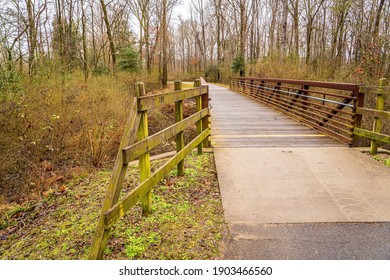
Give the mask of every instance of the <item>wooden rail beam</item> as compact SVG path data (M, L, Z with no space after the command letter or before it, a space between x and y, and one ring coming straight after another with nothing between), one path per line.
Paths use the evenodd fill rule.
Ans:
M160 144L165 141L173 137L186 128L196 123L203 118L207 116L209 112L208 109L203 109L203 110L194 114L187 118L186 118L179 122L172 125L165 129L160 131L153 135L130 146L124 147L122 150L123 156L123 160L126 164L133 160L137 158L141 155L152 150Z
M383 143L390 144L390 136L388 135L383 134L367 130L359 128L355 128L354 130L354 134L358 135L358 136L366 138L371 139L374 141L382 142Z
M138 186L133 190L124 196L123 199L114 205L104 213L104 223L106 228L110 228L117 220L124 216L126 212L138 202L141 197L145 196L152 188L156 184L162 179L181 161L197 146L209 135L210 131L209 129L206 129L179 152Z
M390 120L390 112L367 108L358 108L357 107L356 114L361 115L367 115L375 118L379 118L383 119Z
M181 82L175 82L175 92L164 94L145 96L145 86L141 81L135 84L136 97L132 104L129 117L127 121L115 164L112 176L106 194L101 213L88 257L90 259L101 259L110 233L110 226L137 202L141 200L142 208L142 215L145 216L151 212L152 204L151 193L152 187L172 170L176 164L178 171L178 175L184 175L184 159L195 147L200 145L210 134L210 130L203 127L199 135L186 146L184 148L184 140L183 133L184 129L197 122L202 124L202 121L208 118L209 112L207 107L198 106L199 111L187 118L183 120L183 100L189 98L198 96L202 100L204 96L208 97L208 88L204 86L189 90L182 90L182 86ZM176 112L176 123L173 125L149 137L147 110L156 106L168 103L175 102ZM176 155L154 173L150 176L150 150L173 136L177 136L177 151ZM127 167L130 160L139 157L140 178L141 184L130 192L119 203L118 201L122 187Z
M90 260L102 259L104 250L106 246L110 232L110 230L105 228L104 219L104 213L117 202L121 191L128 164L124 162L122 153L120 149L117 155L112 175L105 196L101 212L88 256ZM137 138L137 132L140 121L140 117L137 113L137 100L135 97L131 106L129 116L124 131L120 145L120 147L124 147L134 143Z
M203 88L196 88L192 89L189 89L160 94L151 95L145 96L138 98L138 112L145 111L152 108L161 106L165 104L168 104L187 99L195 97L199 95L203 94L202 89Z

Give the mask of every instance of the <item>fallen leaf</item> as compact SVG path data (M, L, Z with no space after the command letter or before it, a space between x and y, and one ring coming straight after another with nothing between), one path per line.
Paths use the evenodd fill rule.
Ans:
M62 185L59 187L59 191L63 193L67 190L65 189L67 189L65 185Z

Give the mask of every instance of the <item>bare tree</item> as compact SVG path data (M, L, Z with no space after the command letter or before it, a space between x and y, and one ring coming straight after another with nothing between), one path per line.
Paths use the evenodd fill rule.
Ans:
M100 0L101 7L103 15L103 17L106 29L107 37L109 41L110 51L111 56L112 60L112 71L115 71L116 61L116 52L115 45L111 29L111 26L107 11L107 7L103 0Z
M288 0L282 0L282 9L283 7L282 13L281 32L282 30L281 41L281 47L282 57L285 57L287 53L287 26L288 8Z
M87 39L86 24L86 18L84 4L84 0L81 0L82 19L82 32L83 52L83 59L84 77L86 82L88 79L89 74L88 55Z
M314 27L314 20L322 5L324 4L325 0L305 0L306 23L306 64L309 64L311 60L311 44Z

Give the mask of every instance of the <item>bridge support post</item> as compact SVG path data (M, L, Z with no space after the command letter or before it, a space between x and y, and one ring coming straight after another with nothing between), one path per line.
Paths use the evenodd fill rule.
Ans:
M140 181L142 182L148 178L150 174L150 155L148 152L139 157ZM148 120L147 111L140 112L141 116L140 123L137 134L138 141L145 139L149 136L148 127ZM152 207L152 199L150 191L141 199L142 207L142 215L144 216L148 215L151 211ZM135 85L136 97L140 97L145 96L145 87L143 82L137 82Z
M362 115L358 114L356 114L357 108L362 108L364 105L364 98L365 94L361 91L359 86L357 86L357 87L353 92L353 96L358 98L353 101L354 106L353 111L354 115L352 121L354 129L355 128L361 128L362 124ZM351 147L355 147L359 146L359 141L360 137L352 132L352 142Z
M184 119L183 118L183 101L181 100L175 102L175 122L179 122ZM177 134L176 139L176 151L178 152L183 149L184 145L184 135L183 131L182 131ZM177 175L179 176L183 176L184 174L184 159L177 164ZM175 81L174 84L174 91L178 91L182 90L182 82L180 81Z

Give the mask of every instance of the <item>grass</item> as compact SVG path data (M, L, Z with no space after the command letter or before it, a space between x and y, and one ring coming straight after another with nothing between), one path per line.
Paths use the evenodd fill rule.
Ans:
M227 233L225 224L214 163L213 154L189 155L185 161L185 175L177 178L175 169L153 189L153 213L146 217L141 217L139 205L130 210L128 214L115 225L105 253L105 259L214 259L221 258L223 243ZM105 191L112 171L104 170L91 174L82 173L66 184L66 188L48 193L44 199L30 204L16 206L9 210L1 212L0 223L0 259L86 259L91 243ZM125 191L131 189L138 181L138 166L131 166L125 181ZM163 164L164 160L159 160L152 163L154 169Z
M382 162L385 166L390 167L390 155L386 154L376 154L378 155L374 155L373 158L378 161Z

